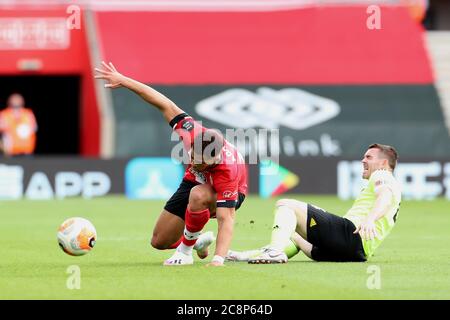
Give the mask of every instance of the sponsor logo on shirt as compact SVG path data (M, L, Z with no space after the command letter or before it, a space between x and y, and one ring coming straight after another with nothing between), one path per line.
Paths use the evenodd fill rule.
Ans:
M237 191L234 192L230 191L226 190L228 191L224 191L223 193L223 197L226 198L231 198L237 194Z

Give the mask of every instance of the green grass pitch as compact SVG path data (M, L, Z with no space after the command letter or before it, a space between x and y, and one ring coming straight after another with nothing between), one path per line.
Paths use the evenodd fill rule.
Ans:
M421 202L403 201L396 227L369 262L363 263L319 263L310 261L301 253L285 265L250 265L243 263L229 263L223 268L205 268L206 261L196 258L194 266L180 267L163 267L162 262L171 255L171 251L156 251L149 245L152 229L163 205L160 201L129 201L123 198L110 197L96 200L26 201L0 203L0 299L419 299L450 299L450 203L443 199ZM265 245L269 239L275 199L264 200L256 197L248 197L237 215L233 249L251 249ZM56 229L63 220L72 216L82 216L92 221L98 232L98 241L93 251L86 256L72 257L65 254L59 249L56 239ZM338 214L344 214L351 204L332 197L301 196L302 200L315 204ZM66 282L70 274L65 272L70 265L79 265L81 272L81 288L73 290L67 289ZM368 269L372 264L380 268L381 289L368 289L366 284L370 275ZM217 231L216 220L211 220L206 229Z

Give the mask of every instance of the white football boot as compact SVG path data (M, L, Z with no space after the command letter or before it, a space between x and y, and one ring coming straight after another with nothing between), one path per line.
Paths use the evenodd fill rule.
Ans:
M226 257L225 258L226 261L235 262L248 262L250 258L260 255L263 251L263 249L256 249L258 250L238 251L229 250Z
M208 232L202 233L197 240L195 244L193 249L197 251L197 254L200 259L205 259L208 255L208 248L216 239L213 232L209 231Z
M187 255L180 251L176 250L174 254L168 259L164 262L164 265L167 266L173 266L188 265L192 265L193 263L193 259L192 255Z
M251 257L248 261L249 264L270 264L287 263L288 259L286 254L284 252L271 248L265 248L261 254L257 256L253 257Z

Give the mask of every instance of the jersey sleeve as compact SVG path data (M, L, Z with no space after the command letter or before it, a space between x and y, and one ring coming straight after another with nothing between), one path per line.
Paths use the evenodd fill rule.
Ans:
M190 116L186 112L178 115L171 120L169 124L172 127L173 131L177 133L181 138L186 149L190 149L195 137L200 133L206 129L202 125L197 122Z
M373 185L374 190L377 194L382 187L388 187L393 192L392 179L390 179L390 174L388 171L384 170L377 170L370 176L370 181Z
M213 176L213 187L216 192L217 196L217 207L235 208L238 200L238 180L233 176L233 172L224 172L226 173L221 173Z

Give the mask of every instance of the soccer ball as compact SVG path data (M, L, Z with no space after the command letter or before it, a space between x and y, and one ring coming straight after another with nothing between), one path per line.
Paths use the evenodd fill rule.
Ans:
M79 256L84 255L92 250L96 242L97 238L97 234L95 228L91 222L83 218L77 217L66 219L58 229L57 237L59 245L63 251L69 255L75 256Z

